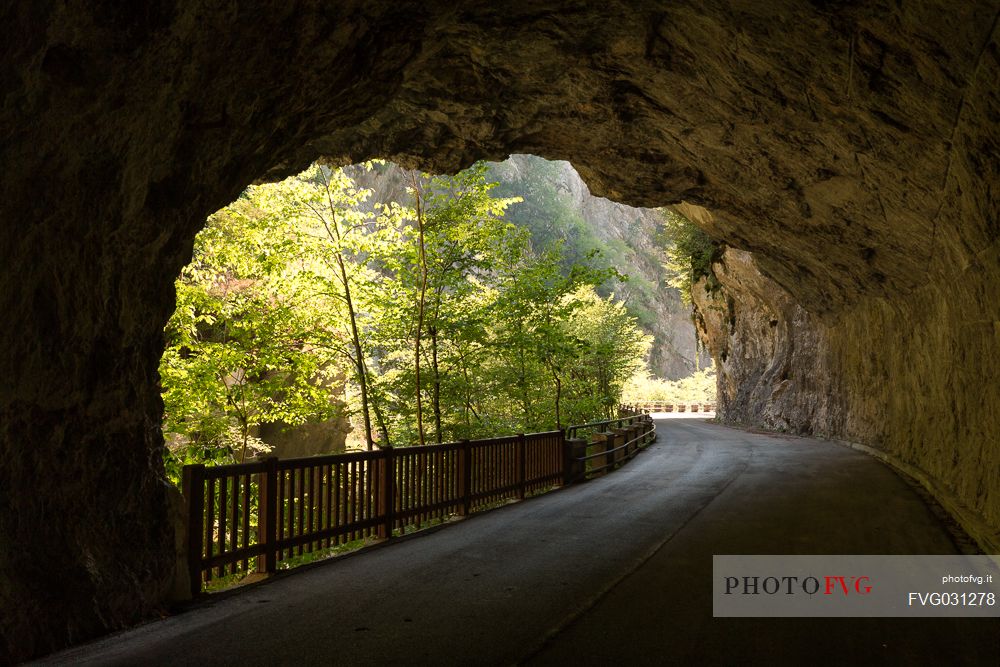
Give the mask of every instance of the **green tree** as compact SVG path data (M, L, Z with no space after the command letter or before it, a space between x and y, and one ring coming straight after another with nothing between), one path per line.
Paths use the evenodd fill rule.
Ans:
M613 418L617 407L621 402L624 386L637 371L645 367L644 361L653 339L640 330L634 317L629 314L624 304L615 301L611 298L602 298L589 286L583 286L565 298L572 306L571 314L561 324L568 335L578 342L580 352L570 368L573 404L572 421L586 420L596 413L606 418Z
M371 451L374 442L369 389L370 380L366 360L367 354L362 313L356 298L358 283L368 280L365 264L368 246L361 237L373 232L376 216L360 207L372 195L369 190L359 189L343 170L314 165L310 169L282 183L259 188L277 205L270 208L275 214L292 223L292 237L300 249L302 275L311 282L315 293L333 298L337 303L330 305L343 316L336 320L342 323L350 342L349 349L337 344L337 337L328 335L324 339L330 349L337 352L348 361L359 389L364 436L367 447ZM335 320L327 322L327 334Z
M369 195L341 170L316 166L284 182L250 187L238 201L214 215L196 241L195 258L177 281L178 307L166 328L168 347L161 364L166 409L165 430L173 434L180 460L242 460L267 445L254 438L254 428L265 422L299 423L332 415L345 373L363 423L365 444L394 444L425 443L429 423L436 441L551 428L608 414L620 397L623 378L643 359L643 338L623 308L593 291L618 273L599 267L596 249L568 265L562 252L565 240L532 249L529 232L505 219L516 198L498 198L482 164L451 177L414 175L409 187L413 206L398 202L368 203Z
M491 197L492 184L486 182L484 165L477 165L454 176L434 178L412 174L409 191L414 207L392 207L394 216L381 225L382 250L375 262L381 283L373 293L380 319L379 361L404 423L407 415L415 422L413 429L397 420L396 428L405 440L411 436L422 444L425 438L425 412L429 405L436 441L443 441L447 432L446 411L445 398L455 398L468 374L469 335L477 325L476 309L482 306L481 293L489 287L496 258L506 253L520 252L524 236L503 220L504 210L516 200ZM403 403L406 396L414 398L412 410ZM404 361L408 349L409 365ZM463 413L470 408L466 400Z
M314 332L329 328L323 302L312 299L307 284L287 269L302 258L287 219L270 214L266 195L253 187L240 200L212 216L196 240L194 258L176 282L177 307L166 328L167 345L159 366L165 406L165 428L180 444L174 463L194 458L244 461L248 453L267 448L252 433L263 422L301 423L308 419L328 419L336 409L328 386L335 381L335 369Z
M482 289L494 276L492 268L503 256L523 252L523 235L503 219L509 205L520 202L519 198L494 198L490 192L497 184L486 181L486 164L479 163L452 177L438 177L431 180L428 188L422 190L415 184L418 215L424 213L427 232L424 259L425 276L429 284L428 312L422 323L429 341L431 370L432 407L436 442L443 442L441 392L445 369L454 370L454 361L441 356L452 350L454 338L459 332L454 319L464 313L473 293Z

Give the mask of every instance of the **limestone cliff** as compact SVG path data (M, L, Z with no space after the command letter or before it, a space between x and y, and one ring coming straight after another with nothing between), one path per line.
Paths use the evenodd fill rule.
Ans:
M552 185L568 206L583 222L585 231L593 234L606 259L621 273L629 277L625 282L613 281L606 288L620 301L624 302L646 332L654 337L648 365L654 375L669 379L683 378L709 362L708 355L703 353L696 364L695 356L697 352L689 307L682 304L679 292L668 286L660 235L662 224L661 214L654 209L633 207L593 195L574 167L566 161L549 162L535 156L515 155L495 165L491 173L502 180L504 193L531 197L526 191L525 182L541 178ZM513 217L518 220L516 208Z
M681 303L679 292L667 285L660 237L661 215L654 209L633 207L594 196L570 163L563 161L548 161L532 155L514 155L504 161L490 164L489 178L498 182L497 196L519 196L526 200L509 208L506 219L531 230L562 226L549 232L575 250L586 249L589 243L603 252L603 259L629 278L625 281L611 280L602 289L604 295L614 294L616 300L625 303L642 328L654 338L649 363L653 375L669 379L685 377L695 370L696 345L689 307ZM410 172L393 164L386 164L371 170L352 167L347 171L359 185L373 191L368 203L391 201L407 202ZM559 211L572 217L572 221L543 219L557 217L555 207L549 200L547 206L538 203L542 200L557 199L563 210ZM709 355L703 352L696 366L703 367L710 363ZM573 237L581 234L593 237L583 241Z
M759 271L750 253L729 248L712 268L721 287L711 291L704 277L692 290L699 333L716 362L718 383L718 415L723 421L803 434L832 434L832 422L843 418L844 405L838 387L828 386L831 370L826 362L827 330L820 321L795 302L786 291Z
M904 300L872 299L834 318L820 318L799 305L782 286L762 273L750 252L728 249L713 270L722 287L710 292L704 279L693 290L699 333L718 365L718 415L725 422L846 440L866 447L927 486L989 553L1000 545L996 526L1000 523L1000 440L995 436L1000 395L995 377L983 374L996 363L996 345L1000 336L1000 302L995 294L971 295L959 285L923 288ZM978 279L963 272L954 277L959 282ZM998 260L994 249L990 261Z

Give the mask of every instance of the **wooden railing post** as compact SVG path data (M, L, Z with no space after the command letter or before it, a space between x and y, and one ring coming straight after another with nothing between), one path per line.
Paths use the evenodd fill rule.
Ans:
M615 457L615 452L613 451L616 445L617 438L613 431L609 431L604 433L605 456L604 459L606 467L604 471L606 473L610 473L614 467Z
M613 443L613 447L616 451L614 453L614 461L617 468L620 463L626 459L627 452L624 448L624 446L627 441L629 431L627 426L623 426L622 428L613 429L614 434Z
M517 459L516 463L517 471L518 497L521 501L525 498L526 490L526 460L527 456L526 447L526 439L525 434L521 433L517 437L516 455Z
M182 471L182 492L187 502L187 538L188 542L187 563L190 591L193 598L201 592L201 580L204 522L204 472L205 466L201 464L185 465Z
M603 451L607 451L609 445L607 442L610 435L605 432L600 431L596 431L591 433L589 441L587 445L587 455L596 457L594 458L589 458L585 465L591 469L599 467L597 455ZM602 470L597 474L604 474L604 470ZM602 460L606 461L606 457L602 457Z
M563 485L568 485L584 478L585 468L585 462L580 460L586 455L587 447L587 441L583 439L575 438L570 439L564 438L563 443Z
M472 480L472 462L470 441L467 439L463 439L459 450L459 460L460 470L459 489L461 501L460 514L467 517L471 510Z
M394 450L390 445L382 449L384 455L380 462L380 494L378 504L378 511L382 519L378 532L379 538L391 539L393 534L394 508L394 490L393 486L394 478L395 459Z
M277 560L277 516L278 510L277 485L277 457L269 457L264 460L266 469L258 475L258 539L262 549L262 553L258 559L258 572L272 574L276 572Z

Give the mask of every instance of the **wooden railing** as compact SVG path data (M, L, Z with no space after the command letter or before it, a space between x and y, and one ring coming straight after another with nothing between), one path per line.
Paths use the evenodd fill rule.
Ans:
M568 459L574 462L575 468L567 473L567 481L572 482L607 473L632 459L644 447L655 440L655 428L649 415L632 410L623 405L618 412L626 416L613 420L608 420L572 426L567 429L567 447L570 452Z
M598 421L577 425L571 425L566 430L566 435L567 439L574 439L600 432L607 432L612 429L616 429L623 428L648 421L648 416L644 413L636 413L632 414L626 414L618 419ZM623 405L620 409L620 413L627 412L627 407Z
M640 401L621 407L627 411L644 412L673 412L682 413L686 412L693 413L710 413L715 411L716 407L715 402L703 403L692 403L678 404L660 401Z
M432 445L283 460L272 458L245 464L220 466L188 465L183 470L183 490L187 503L188 573L193 596L215 580L240 577L253 572L269 574L307 559L310 554L369 539L386 539L461 515L479 511L612 470L654 439L652 422L647 415L633 415L622 419L570 427L568 434L559 431Z

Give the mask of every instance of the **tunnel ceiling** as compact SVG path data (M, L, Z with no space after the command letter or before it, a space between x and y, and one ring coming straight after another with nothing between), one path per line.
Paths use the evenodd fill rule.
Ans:
M923 281L936 253L958 262L988 239L973 231L936 234L935 227L955 226L948 212L986 193L954 166L955 157L989 154L996 138L976 127L984 115L967 97L972 88L996 88L995 52L988 48L997 9L993 2L889 5L872 2L641 3L642 12L625 3L517 3L435 3L407 10L402 3L272 3L251 11L200 3L152 3L159 9L111 8L87 11L75 2L47 13L36 2L8 24L25 26L7 45L8 55L29 66L5 86L5 110L32 122L11 137L23 179L57 173L87 190L114 184L125 198L99 207L124 218L161 215L164 209L193 211L182 236L252 179L293 172L321 155L343 163L379 156L436 171L454 171L480 158L524 152L573 161L595 192L633 205L654 206L685 200L714 212L713 234L763 257L766 269L814 311L832 310L862 294L908 291ZM88 195L70 190L59 195L77 201ZM73 145L71 160L58 147Z
M940 338L960 369L913 381L906 391L946 397L977 383L976 372L960 350L988 351L993 340L996 299L998 54L996 2L717 1L564 3L432 2L116 2L38 0L0 10L0 131L2 246L0 356L0 531L21 548L0 550L0 631L25 656L129 622L155 608L167 595L172 564L169 494L162 477L156 368L163 325L173 307L172 284L207 214L234 199L248 183L292 173L320 156L341 164L378 156L433 171L455 171L478 159L525 152L572 161L596 193L639 207L687 202L702 226L731 246L752 252L762 272L788 290L797 307L831 326L860 310L857 335L875 339L874 329L913 312L922 325L898 344L931 349ZM848 395L861 406L883 401L901 421L912 411L876 392L881 375L854 381L854 359L823 332L816 345L837 381L823 390ZM973 476L950 485L998 525L1000 501L989 498L990 479ZM1000 433L996 418L980 416L972 427L945 420L940 427L964 443ZM983 462L959 460L943 448L927 466L943 480L955 466L983 470ZM974 313L977 323L949 334L950 305ZM965 276L957 296L945 300L946 289L959 273ZM997 462L1000 455L981 444L982 460ZM842 417L830 418L833 430L852 431ZM932 288L941 300L907 297ZM955 409L982 412L974 400Z

